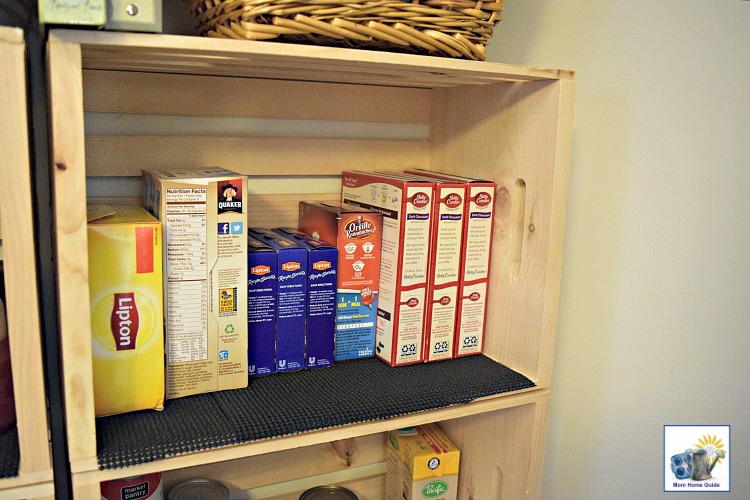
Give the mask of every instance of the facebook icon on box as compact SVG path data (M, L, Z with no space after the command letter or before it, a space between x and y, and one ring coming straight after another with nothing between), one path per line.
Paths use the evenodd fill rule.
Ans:
M231 234L230 231L230 223L228 222L220 222L222 223L218 223L218 234L221 235L227 235Z

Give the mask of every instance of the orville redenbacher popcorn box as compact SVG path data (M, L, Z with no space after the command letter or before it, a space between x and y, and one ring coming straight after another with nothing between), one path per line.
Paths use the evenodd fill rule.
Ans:
M247 179L239 174L219 168L211 168L198 171L144 171L145 205L165 226L164 271L167 367L167 399L221 390L247 387L248 382L247 337L247 205L246 201Z
M465 240L462 253L462 261L459 308L457 325L458 329L455 339L455 357L483 353L488 287L494 217L494 206L496 183L486 180L424 170L410 170L406 172L428 175L465 184L467 189L464 208Z
M336 303L335 361L374 357L376 313L378 305L381 249L382 217L380 213L347 205L309 201L302 201L299 207L299 230L323 242L329 243L338 249L338 277Z
M376 356L393 366L422 362L423 334L428 281L429 250L431 245L431 218L433 191L433 183L428 181L407 180L398 175L380 174L345 170L342 174L342 202L367 209L379 211L383 214L382 250L380 273L380 298L378 306L378 314L376 344Z
M403 500L430 499L436 500L456 500L460 458L460 451L440 429L435 423L421 426L407 428L388 432L388 444L385 498Z
M146 409L163 409L165 393L162 270L162 225L142 207L91 205L88 211L88 254L95 414L99 416Z

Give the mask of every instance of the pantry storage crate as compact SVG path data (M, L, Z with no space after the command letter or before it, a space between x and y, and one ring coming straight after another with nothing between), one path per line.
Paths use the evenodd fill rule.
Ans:
M502 19L503 0L415 0L409 1L373 0L192 0L190 11L197 21L199 32L205 36L251 40L271 40L419 53L484 61L487 46L496 23Z
M463 453L458 498L535 498L539 496L552 372L562 254L575 75L569 71L377 51L180 36L65 30L51 30L47 50L58 305L66 416L71 479L76 498L98 498L100 482L159 471L166 487L189 478L208 477L222 481L237 498L297 498L305 488L332 482L345 485L365 498L383 498L385 432L436 421ZM372 387L387 367L374 360L253 382L255 389L172 400L163 412L94 418L90 328L80 320L89 314L86 214L87 197L94 202L137 202L142 194L141 169L198 169L217 164L252 177L250 223L263 227L295 225L300 199L335 200L340 196L340 173L355 166L363 170L425 168L492 179L497 185L485 357L395 368L388 375L405 377L408 381ZM473 390L480 377L448 377L458 396L444 405L414 406L421 402L394 389L410 384L422 394L449 395L431 370L491 374L486 365L524 383L494 394ZM256 440L251 421L244 418L249 404L279 405L294 400L304 421ZM358 387L385 411L362 416L352 406L362 394L346 391L347 370L373 370ZM188 418L192 426L190 448L176 447L171 418ZM299 400L285 396L292 379L302 383ZM207 407L216 417L198 421L192 405ZM270 428L286 422L277 416L260 422ZM343 399L333 404L317 396L324 386L326 395ZM313 407L333 408L335 419L317 412ZM153 455L160 440L165 442L166 455ZM231 99L205 100L206 95L231 95ZM143 433L140 445L129 437ZM239 405L235 397L251 399ZM127 442L113 445L111 437Z

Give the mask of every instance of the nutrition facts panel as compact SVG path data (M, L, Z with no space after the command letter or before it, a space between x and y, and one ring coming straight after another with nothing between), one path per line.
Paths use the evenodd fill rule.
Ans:
M167 261L166 271L168 283L167 290L167 314L168 354L170 363L203 360L207 358L208 342L206 327L208 312L207 256L206 225L206 189L167 189L165 210L167 233L165 239L166 243Z

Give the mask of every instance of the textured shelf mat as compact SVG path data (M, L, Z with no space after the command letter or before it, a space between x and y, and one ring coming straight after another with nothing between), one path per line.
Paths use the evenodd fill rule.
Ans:
M470 356L449 361L392 368L376 359L341 362L330 368L280 374L251 379L248 389L217 392L167 401L163 412L143 411L97 419L98 460L101 469L118 468L157 460L184 453L356 423L391 418L406 414L464 404L483 397L534 387L534 383L524 376L484 356Z
M0 434L0 479L3 479L18 476L20 458L17 428L15 426L10 429Z

